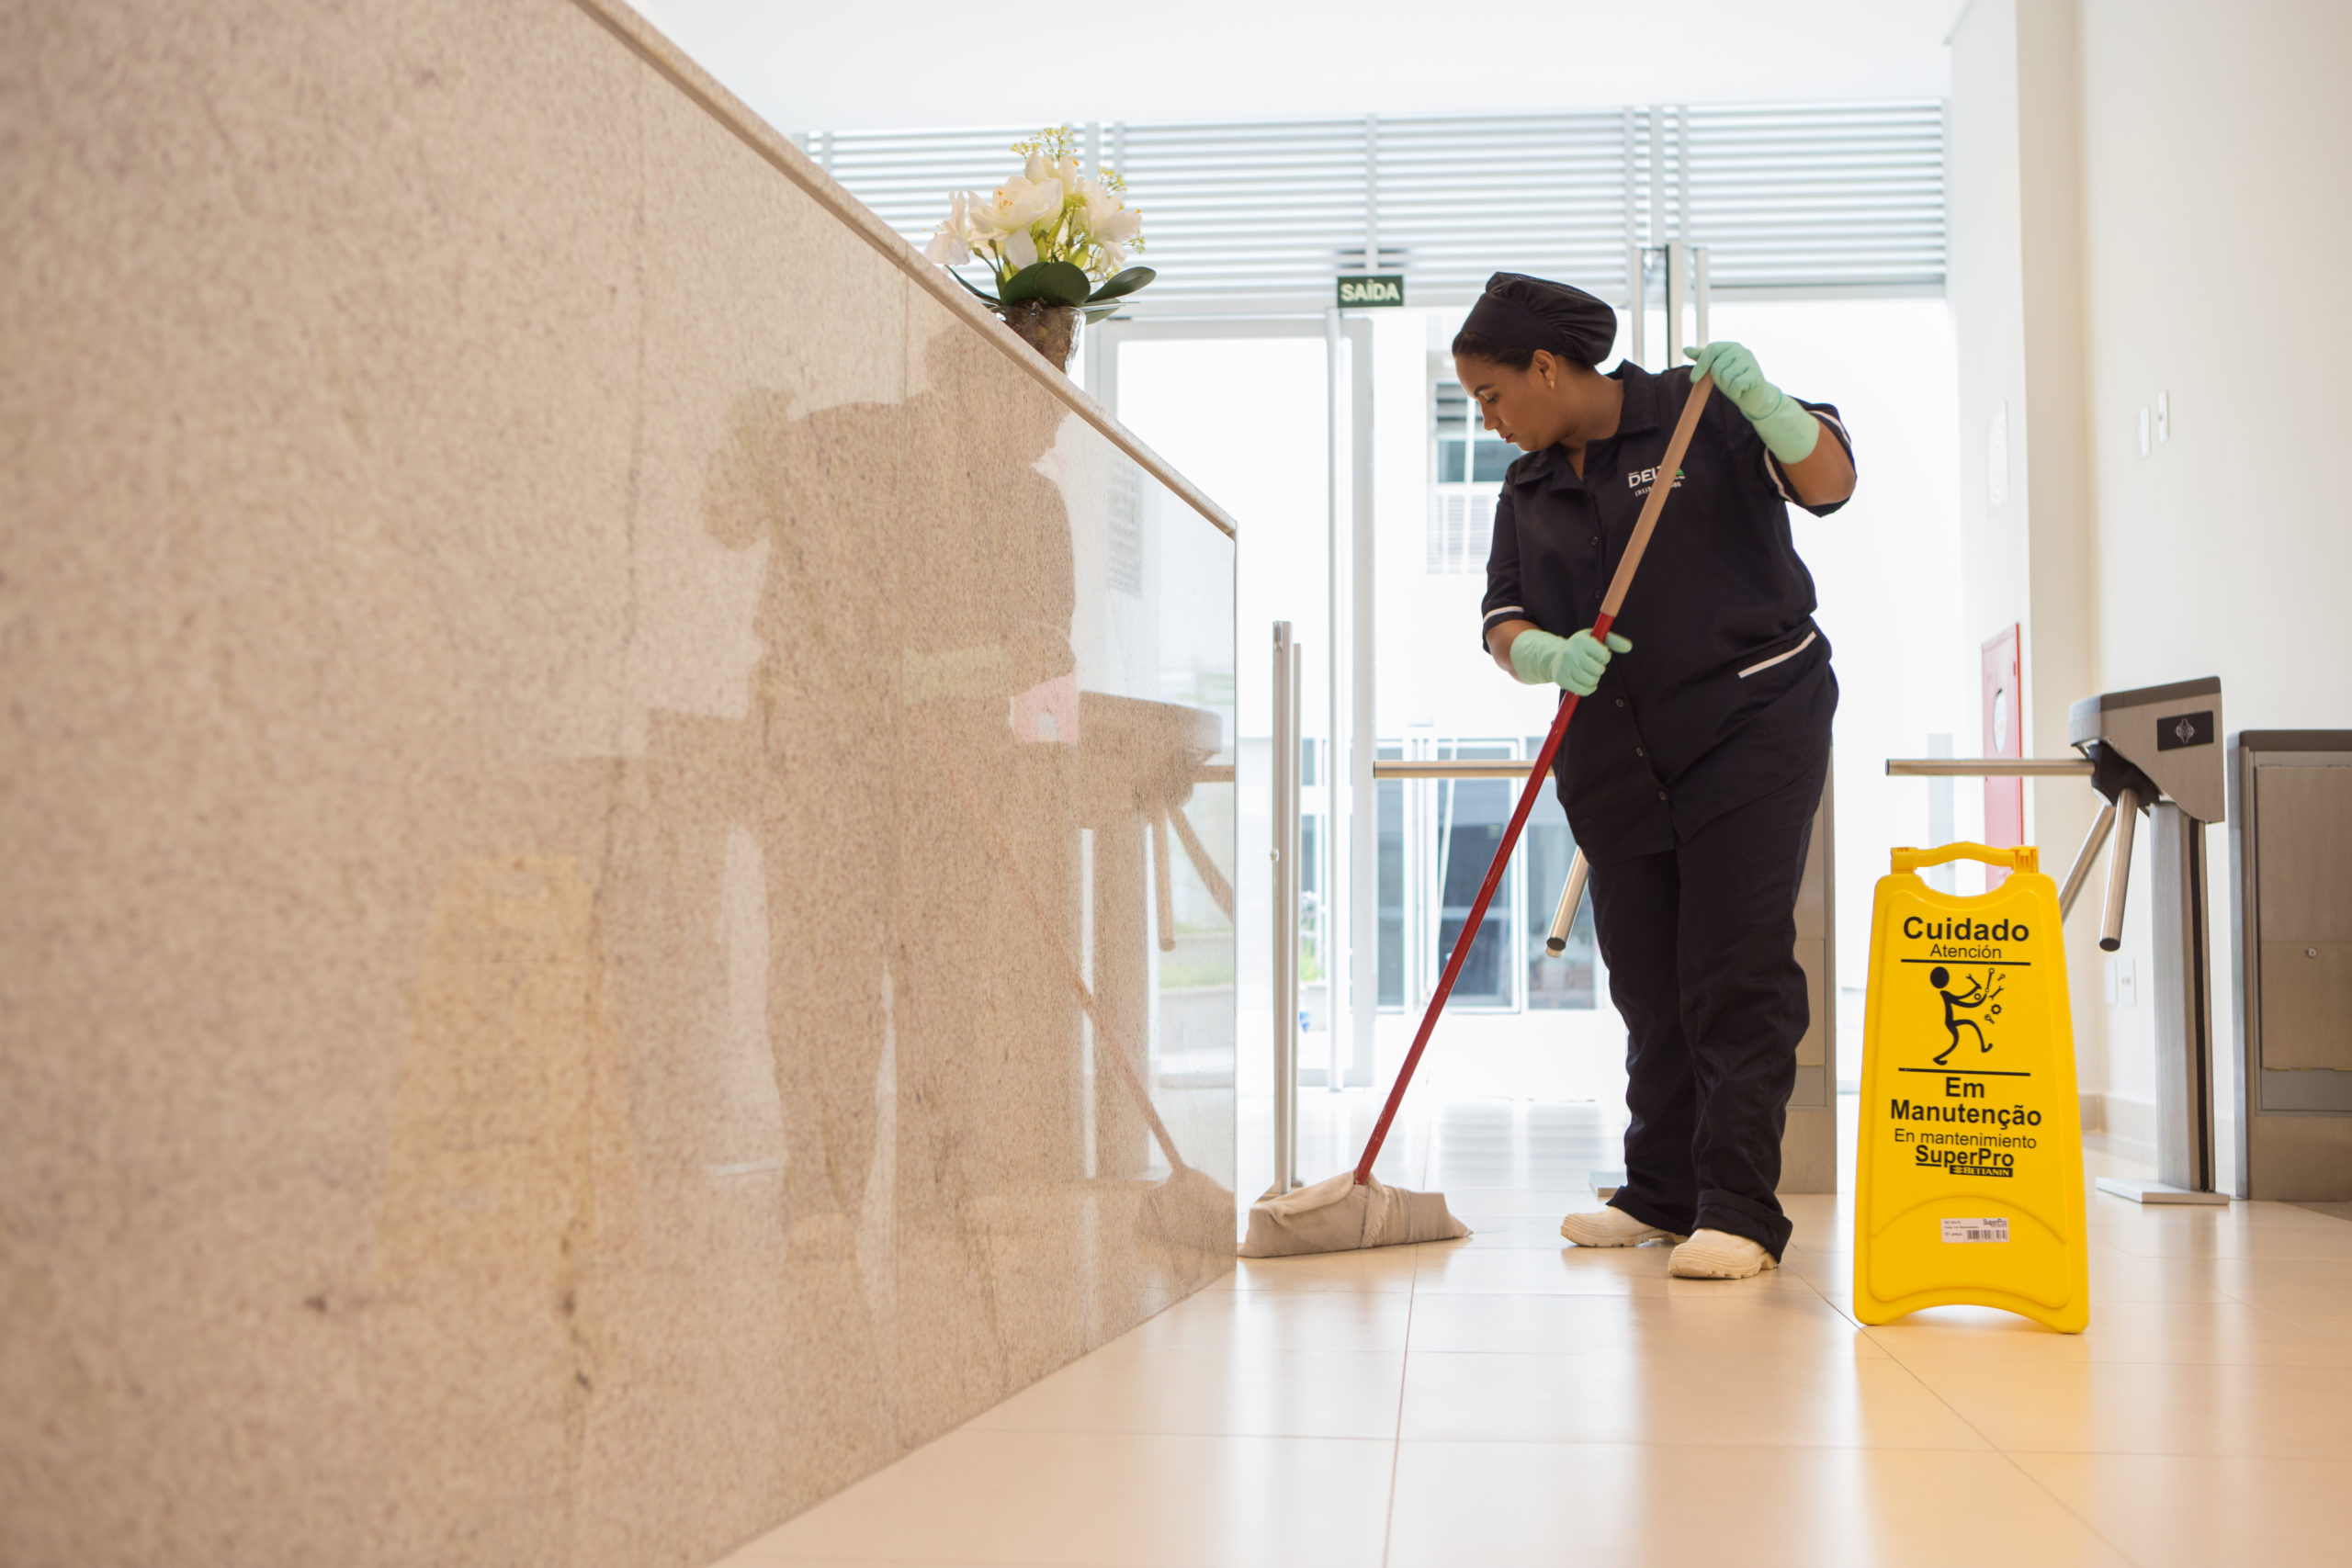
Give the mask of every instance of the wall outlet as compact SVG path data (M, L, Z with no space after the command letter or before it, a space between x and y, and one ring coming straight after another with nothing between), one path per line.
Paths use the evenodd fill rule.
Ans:
M2105 964L2106 998L2109 1006L2134 1007L2137 1001L2136 969L2134 958L2129 954L2116 954L2108 957Z

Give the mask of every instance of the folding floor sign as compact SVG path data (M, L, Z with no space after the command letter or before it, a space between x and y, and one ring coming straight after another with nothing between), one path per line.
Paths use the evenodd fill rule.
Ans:
M1897 849L1875 892L1865 1026L1853 1295L1859 1320L1879 1325L1931 1305L1976 1304L2002 1308L2072 1334L2087 1325L2088 1303L2080 1116L2057 886L2039 867L2036 849L1960 843L1931 851ZM1921 880L1917 868L1968 858L2011 874L1992 891L1973 897L1944 894Z

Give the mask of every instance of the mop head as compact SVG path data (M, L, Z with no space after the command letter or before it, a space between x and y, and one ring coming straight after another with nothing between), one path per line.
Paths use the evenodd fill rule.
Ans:
M1373 1179L1359 1187L1351 1170L1289 1193L1259 1201L1250 1211L1248 1235L1238 1253L1244 1258L1270 1258L1455 1239L1470 1235L1470 1230L1450 1213L1442 1193L1423 1193L1390 1187Z

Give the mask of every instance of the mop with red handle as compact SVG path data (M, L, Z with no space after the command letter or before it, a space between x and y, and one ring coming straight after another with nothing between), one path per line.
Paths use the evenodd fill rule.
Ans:
M1434 1028L1445 1006L1578 704L1577 694L1565 693L1501 840L1365 1148L1354 1170L1253 1203L1241 1257L1264 1258L1459 1238L1470 1233L1447 1209L1442 1194L1409 1191L1374 1180L1371 1172ZM1619 614L1712 389L1712 378L1700 377L1687 398L1653 484L1590 632L1603 640Z

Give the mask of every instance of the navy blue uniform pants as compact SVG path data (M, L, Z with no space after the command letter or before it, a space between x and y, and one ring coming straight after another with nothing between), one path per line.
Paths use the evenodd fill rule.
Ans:
M1611 998L1629 1028L1625 1182L1611 1203L1643 1222L1678 1234L1710 1228L1748 1237L1779 1258L1792 1232L1776 1197L1785 1112L1809 1013L1805 979L1794 954L1794 908L1827 765L1823 762L1792 784L1720 816L1672 850L1591 869L1598 943L1609 970Z

